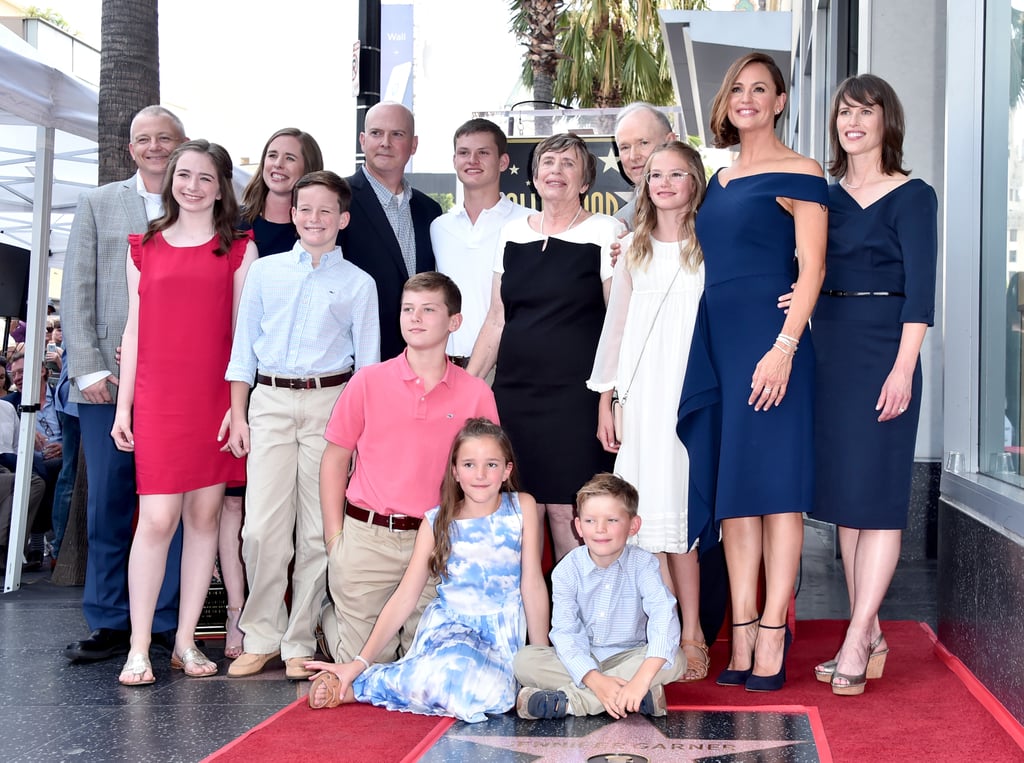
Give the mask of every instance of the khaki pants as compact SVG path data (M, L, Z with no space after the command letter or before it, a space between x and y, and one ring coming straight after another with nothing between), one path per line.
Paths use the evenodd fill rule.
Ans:
M251 451L248 457L245 517L242 534L242 552L250 592L240 621L246 652L264 654L280 651L283 659L316 654L314 632L326 592L326 554L319 497L319 467L326 441L323 436L331 411L344 386L305 390L292 390L257 384L250 399L249 416ZM288 568L293 559L291 613L284 604L288 585Z
M328 562L329 589L334 603L334 618L324 617L324 631L336 662L349 662L362 649L382 609L399 584L411 558L417 531L393 531L346 516L341 537L332 547ZM414 611L395 637L391 639L375 659L380 662L392 662L408 652L420 618L427 605L436 595L437 579L432 577L427 583Z
M569 714L576 716L595 715L605 712L605 708L595 694L589 688L577 686L559 659L553 647L535 646L525 646L517 652L514 661L514 671L517 679L523 686L564 692L569 699ZM599 671L607 675L627 680L631 680L647 656L647 646L643 645L617 654L599 662ZM663 668L655 675L651 685L662 685L675 681L685 672L686 659L680 648L676 654L671 667Z
M10 528L12 522L13 494L16 474L0 467L0 548L6 550L8 545ZM33 472L30 473L28 509L25 527L25 535L27 539L43 500L46 486L43 479ZM6 566L6 557L0 559L0 567Z

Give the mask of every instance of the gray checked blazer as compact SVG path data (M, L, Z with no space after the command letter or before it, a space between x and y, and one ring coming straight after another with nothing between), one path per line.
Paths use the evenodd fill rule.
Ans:
M62 324L71 379L105 370L117 376L118 372L114 357L116 347L120 344L127 318L128 298L125 270L129 233L144 233L148 226L144 201L137 191L135 175L125 180L108 184L83 193L80 197L65 256L61 301ZM70 399L76 402L85 402L77 384L70 384ZM117 388L108 383L111 394L116 398Z

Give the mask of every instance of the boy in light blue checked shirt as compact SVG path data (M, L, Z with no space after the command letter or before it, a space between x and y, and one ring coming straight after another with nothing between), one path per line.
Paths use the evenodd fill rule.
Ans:
M379 361L380 336L376 287L371 277L347 260L335 242L339 230L348 225L351 188L334 172L320 171L305 175L294 185L292 217L299 239L292 250L259 259L249 270L240 300L230 363L226 375L232 390L230 449L237 457L248 456L246 513L242 533L242 552L250 594L238 622L244 634L243 652L228 668L229 678L259 674L271 660L284 659L286 678L300 681L313 673L303 666L316 652L315 630L326 594L327 561L319 499L319 467L326 443L323 434L335 402L354 371ZM289 565L292 561L290 609L285 604Z
M517 698L517 712L522 719L546 719L607 713L616 719L633 712L657 716L667 713L663 684L679 679L687 663L679 648L681 631L674 598L663 582L657 557L628 541L640 528L637 491L631 484L612 474L598 474L578 491L575 527L586 545L571 551L552 572L553 597L551 647L527 646L518 652L513 663L517 679L523 686Z

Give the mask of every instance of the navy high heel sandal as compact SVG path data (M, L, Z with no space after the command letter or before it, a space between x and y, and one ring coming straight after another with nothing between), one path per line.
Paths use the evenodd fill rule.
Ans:
M724 686L743 686L752 674L753 658L753 650L751 650L751 667L744 670L732 670L727 668L720 673L716 680L716 684ZM741 628L756 624L760 619L760 615L752 620L744 623L732 624L731 628Z
M776 626L766 626L759 623L759 628L774 630L785 628L784 644L781 668L776 674L769 676L759 676L751 672L745 683L746 690L753 692L767 692L780 690L784 685L786 678L786 660L792 640L792 634L787 624Z

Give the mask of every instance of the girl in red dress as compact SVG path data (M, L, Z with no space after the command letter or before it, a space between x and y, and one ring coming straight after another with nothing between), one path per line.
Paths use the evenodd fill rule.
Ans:
M112 434L118 449L135 452L140 514L129 561L129 599L132 635L128 658L118 680L124 685L147 685L156 681L148 655L157 596L164 576L168 547L180 520L184 524L179 619L171 666L191 677L214 676L218 667L195 647L194 634L209 586L218 540L218 527L225 486L244 482L244 460L234 458L224 444L229 422L229 384L224 380L237 305L247 269L258 254L248 234L235 230L238 209L231 183L231 161L224 148L204 140L185 142L171 156L162 191L165 214L151 223L146 235L130 235L127 268L129 315L122 342L120 393ZM187 373L190 384L180 384L181 373Z

